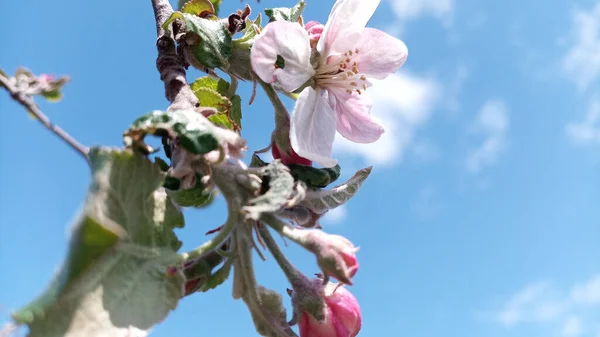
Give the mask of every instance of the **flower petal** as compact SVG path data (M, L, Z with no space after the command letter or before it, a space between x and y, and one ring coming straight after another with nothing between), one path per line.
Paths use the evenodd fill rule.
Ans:
M296 23L281 20L269 23L258 36L251 51L251 64L254 71L262 80L268 83L278 82L285 91L292 91L298 88L314 75L314 70L310 62L310 56L311 52L308 34L302 26ZM284 61L283 67L277 67L279 55Z
M371 143L379 139L384 132L383 126L370 116L370 112L372 105L371 101L365 93L359 95L356 93L348 94L346 91L339 90L330 90L329 100L336 113L336 129L342 136L356 143Z
M342 54L353 48L358 40L360 34L374 13L381 0L338 0L333 7L331 11L323 33L317 45L317 49L321 54L323 58L332 55Z
M359 71L368 77L378 79L383 79L392 73L395 73L405 62L408 56L408 51L406 45L400 40L382 31L372 28L365 28L362 32L356 46L359 51L352 60L357 62Z
M310 87L306 87L299 95L295 105L291 122L290 135L291 146L296 153L300 156L318 163L324 167L328 168L333 167L337 164L337 160L331 158L332 145L335 137L336 123L334 113L327 100L321 95L326 93L322 91L318 92Z
M345 329L348 331L350 336L356 336L361 329L362 321L362 317L359 304L353 294L343 287L340 287L335 290L335 293L325 297L325 301L332 312L334 317L336 317L337 321L343 324Z

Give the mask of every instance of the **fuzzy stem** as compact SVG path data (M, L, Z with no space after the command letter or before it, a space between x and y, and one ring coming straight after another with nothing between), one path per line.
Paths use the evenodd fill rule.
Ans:
M289 113L277 94L272 85L266 83L259 79L258 80L264 91L270 100L275 110L275 129L273 135L273 139L280 150L285 153L290 153L291 148L290 143L290 118Z
M259 227L259 232L263 239L267 247L271 253L286 276L292 287L296 287L299 281L307 282L308 278L304 275L292 264L290 262L285 255L281 250L271 234L267 226L261 224Z

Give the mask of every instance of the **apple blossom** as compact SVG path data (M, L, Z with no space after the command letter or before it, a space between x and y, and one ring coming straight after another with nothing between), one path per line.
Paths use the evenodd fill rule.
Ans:
M253 70L265 82L276 83L284 90L291 92L302 89L295 104L290 130L291 146L299 156L316 162L325 167L334 167L338 161L330 157L336 130L344 137L356 143L370 143L379 139L384 130L382 126L370 116L371 103L363 91L371 85L367 78L382 79L395 72L403 65L408 55L407 48L403 42L379 30L365 27L379 4L380 0L338 0L332 9L325 27L319 32L318 23L309 22L306 28L297 23L280 20L269 23L257 38L251 52L251 62ZM317 39L315 49L311 47Z
M356 337L360 330L362 322L362 318L358 302L352 293L342 286L332 283L328 283L324 288L325 314L324 320L320 321L305 311L301 311L298 322L300 337Z

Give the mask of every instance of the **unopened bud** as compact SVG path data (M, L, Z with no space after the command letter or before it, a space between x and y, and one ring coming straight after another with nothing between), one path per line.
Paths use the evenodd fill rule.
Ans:
M325 314L323 319L318 319L302 308L295 308L300 312L298 322L300 337L318 337L322 336L333 337L355 337L359 333L362 323L362 318L358 302L351 292L338 284L329 283L324 287L322 295L322 300L325 304Z
M318 264L325 276L326 281L328 276L333 277L342 283L352 285L352 278L358 270L359 264L356 257L356 253L359 248L355 247L350 241L342 236L328 234L320 230L311 230L306 232L306 243L305 248L309 249L316 255Z

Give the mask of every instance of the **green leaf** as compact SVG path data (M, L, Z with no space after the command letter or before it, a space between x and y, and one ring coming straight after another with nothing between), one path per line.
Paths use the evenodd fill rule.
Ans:
M40 93L44 98L51 102L57 102L61 100L62 98L62 94L60 90L61 89L55 89L53 90Z
M321 214L344 204L352 198L358 191L364 182L368 177L372 171L372 167L368 167L358 171L346 182L329 190L324 190L308 191L304 199L299 205L306 207L316 213Z
M217 92L221 95L227 97L229 93L228 92L230 86L228 82L220 78L217 80L212 77L208 76L203 77L199 78L190 85L191 89L195 92L201 88L206 88L211 89Z
M222 112L228 112L232 104L230 100L215 90L208 88L204 87L200 87L193 90L200 103L204 107L213 107Z
M213 7L215 10L215 15L218 16L221 4L222 4L222 0L210 0L213 5Z
M320 188L324 188L338 179L340 175L340 167L341 166L337 165L333 168L324 168L320 169L310 166L290 164L288 166L293 177L298 180L305 182L309 187Z
M241 97L235 94L230 101L227 97L230 87L229 83L222 79L217 80L207 76L198 79L191 84L191 88L199 100L202 106L215 107L220 113L209 116L208 119L215 124L231 130L237 131L241 130Z
M277 21L282 20L293 22L297 22L302 14L305 7L305 1L303 0L291 8L275 8L265 9L265 13L268 18L269 16L269 22Z
M71 80L68 76L63 76L58 79L48 83L50 88L47 90L39 92L41 93L39 94L50 102L57 102L61 100L63 96L62 91L63 87Z
M294 199L301 200L304 195L304 191L302 186L296 186L293 178L289 172L289 169L278 160L275 160L267 166L262 168L263 184L268 184L268 190L263 194L249 201L248 205L242 208L242 212L246 214L246 219L259 220L262 213L271 213L276 212L286 207L290 207L295 204Z
M232 267L233 261L232 259L228 259L221 268L220 268L210 276L207 280L205 284L201 289L203 293L216 288L220 285L224 283L229 277Z
M282 297L279 293L259 285L257 289L262 307L262 315L251 311L252 316L257 332L263 336L282 336L280 333L286 333L283 336L297 336L293 331L288 323L286 318L287 316L285 307L283 306Z
M241 121L242 119L241 97L238 95L234 95L231 99L232 106L230 107L229 114L230 119L238 126L241 131L242 125Z
M209 120L216 125L232 130L236 129L235 128L234 124L232 122L227 115L228 114L222 113L218 113L208 117Z
M182 5L180 10L184 13L195 15L201 17L205 17L209 15L215 15L215 9L213 3L209 0L191 0Z
M182 207L191 207L202 208L207 206L211 204L214 200L216 192L212 189L210 189L202 183L199 175L197 175L196 180L196 184L192 189L167 190L167 194L169 195L176 204Z
M144 153L151 153L156 151L144 142L145 135L150 134L173 139L178 137L180 146L194 154L205 154L218 148L218 143L213 131L214 126L193 111L171 111L173 112L154 111L135 120L130 128L126 130L123 137L125 145L130 148L134 148L140 150Z
M157 262L157 258L174 255L181 245L172 229L182 227L184 223L183 216L171 202L161 187L163 176L158 166L143 156L132 152L101 148L91 148L90 153L92 180L82 214L73 229L68 255L60 271L44 294L30 304L12 315L16 322L29 325L30 336L111 336L129 336L132 332L143 333L165 318L170 311L175 308L183 293L184 278L182 273L166 274L166 266Z
M258 30L261 26L262 18L260 12L254 22L250 19L246 19L245 24L246 22L246 28L242 32L244 33L243 36L237 39L233 40L234 44L240 46L249 41L253 40L258 34ZM251 44L247 44L247 49L251 48Z
M202 18L188 13L174 12L168 20L163 24L163 28L168 31L168 27L175 19L180 18L186 23L186 32L198 38L197 43L188 46L189 50L193 56L199 63L208 68L228 67L228 58L232 55L232 39L230 33L221 22ZM195 40L191 36L188 40Z
M214 10L214 15L218 16L219 10L222 3L222 0L210 0L211 4L212 3ZM181 10L189 0L179 0L178 4L178 8Z

